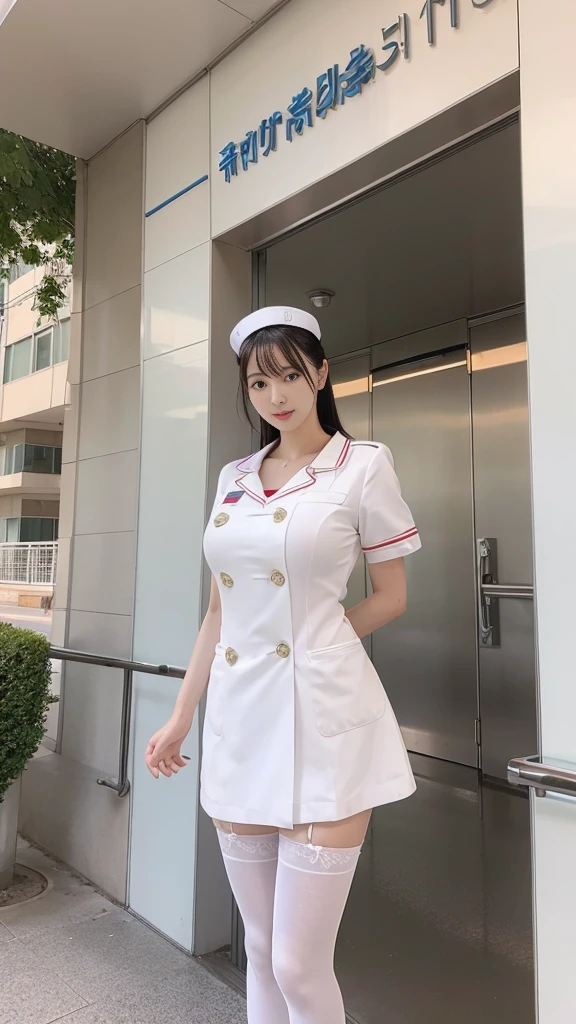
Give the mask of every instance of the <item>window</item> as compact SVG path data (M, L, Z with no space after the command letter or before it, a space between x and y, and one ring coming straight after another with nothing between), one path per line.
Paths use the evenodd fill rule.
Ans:
M30 265L26 264L20 260L17 264L12 265L10 272L10 283L12 283L36 268L35 265Z
M24 472L33 473L61 474L62 458L62 447L46 446L28 444L21 444L6 448L3 474L7 475Z
M52 362L52 330L49 330L35 336L35 361L34 370L38 371L49 367Z
M70 319L66 319L53 327L53 363L56 364L68 360L69 356Z
M0 543L20 543L55 542L58 538L59 519L55 518L24 517L16 518L0 519Z
M4 383L20 379L25 376L30 374L31 370L32 340L31 336L6 347L5 353L4 376Z
M33 336L24 339L6 347L4 369L4 383L13 382L32 373L43 370L53 365L68 360L69 353L70 319L66 319L50 328L44 330Z
M19 539L19 525L20 521L16 518L9 518L6 522L6 538L7 542L17 542Z
M56 540L58 535L58 520L49 518L41 518L23 517L20 521L19 540L22 542L48 542Z

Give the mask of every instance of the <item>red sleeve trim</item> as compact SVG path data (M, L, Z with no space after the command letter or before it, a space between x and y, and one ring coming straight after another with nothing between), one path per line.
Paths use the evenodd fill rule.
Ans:
M378 544L361 548L365 552L370 552L382 548L395 545L418 535L418 529L414 527L401 534L391 538Z

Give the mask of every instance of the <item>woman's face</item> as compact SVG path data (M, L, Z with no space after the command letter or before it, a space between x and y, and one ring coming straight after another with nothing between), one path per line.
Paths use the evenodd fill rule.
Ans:
M323 388L328 374L328 365L325 359L320 371L307 359L303 357L315 387L311 388L309 382L301 371L289 365L284 365L286 361L280 350L276 347L273 354L283 371L277 375L269 376L258 369L255 349L251 353L247 369L247 383L248 393L252 404L259 415L270 424L283 431L293 431L303 424L316 408L317 392Z

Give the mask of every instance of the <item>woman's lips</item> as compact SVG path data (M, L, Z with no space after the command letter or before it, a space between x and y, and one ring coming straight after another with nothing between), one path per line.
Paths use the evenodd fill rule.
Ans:
M273 414L275 418L279 419L280 420L287 420L293 413L293 409L292 411L275 414Z

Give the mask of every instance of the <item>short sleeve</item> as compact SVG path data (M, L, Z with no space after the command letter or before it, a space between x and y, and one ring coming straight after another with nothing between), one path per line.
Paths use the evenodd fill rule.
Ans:
M403 498L390 450L384 446L380 446L367 468L359 507L359 530L362 549L368 562L373 563L403 557L421 548L420 538L409 508Z

